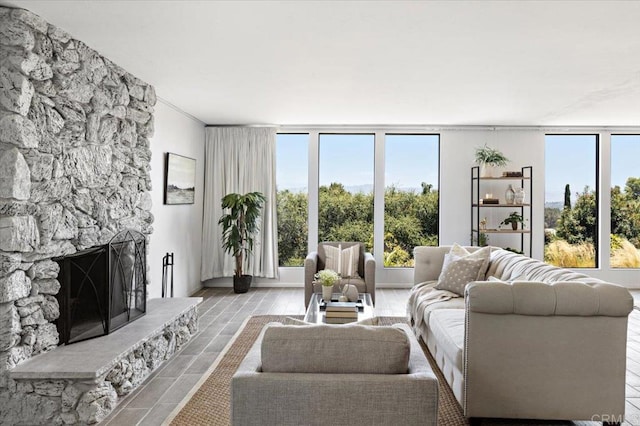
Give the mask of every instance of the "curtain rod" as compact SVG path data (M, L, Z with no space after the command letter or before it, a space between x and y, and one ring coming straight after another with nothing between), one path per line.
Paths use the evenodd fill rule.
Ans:
M259 124L246 125L240 124L235 125L227 124L222 125L205 125L206 128L225 128L230 127L249 128L264 127L282 129L293 131L298 130L311 131L316 130L323 131L346 131L365 130L369 131L382 130L390 131L397 130L409 131L409 130L432 131L442 131L489 130L487 131L508 130L520 131L533 130L549 132L590 131L617 131L640 132L640 126L609 126L565 125L551 126L499 125L421 125L417 124L409 125L319 125L303 125L297 124L293 125Z
M207 128L212 127L212 128L217 127L221 128L232 127L250 128L257 127L263 127L261 128L267 127L272 128L270 127L277 128L282 127L281 125L267 124L209 124L204 126Z

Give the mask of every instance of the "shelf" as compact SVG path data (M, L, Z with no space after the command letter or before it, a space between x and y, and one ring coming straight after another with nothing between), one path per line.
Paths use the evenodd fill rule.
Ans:
M490 241L498 245L509 240L510 245L514 243L510 240L520 240L517 248L521 252L531 256L533 244L533 235L530 224L527 229L519 229L513 230L510 225L506 226L498 226L499 219L497 217L504 213L514 212L528 221L532 224L534 220L533 203L531 198L526 199L518 198L522 203L515 203L507 204L506 198L494 197L481 198L483 194L495 193L513 186L518 188L522 187L528 197L532 197L534 193L533 188L533 166L525 166L520 168L521 176L500 176L484 177L480 175L480 166L473 166L471 170L471 233L470 244L473 245L482 242L486 243L491 235L496 241ZM498 203L485 203L481 201L493 201ZM511 235L511 237L500 237L500 235ZM484 224L488 229L481 230ZM519 227L522 228L522 223L518 223Z
M475 176L471 178L474 180L523 180L528 180L531 178L529 177L524 177L526 176L518 177L475 177Z
M482 208L489 207L507 207L518 208L531 206L531 204L527 203L523 204L473 204L473 207L478 207Z
M531 230L527 229L523 230L522 229L516 230L488 230L490 229L485 230L481 230L479 231L473 228L473 232L479 232L487 234L529 234Z

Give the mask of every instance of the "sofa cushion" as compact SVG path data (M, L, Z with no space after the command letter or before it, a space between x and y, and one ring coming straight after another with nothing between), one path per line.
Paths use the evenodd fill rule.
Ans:
M288 326L274 323L265 326L261 349L262 372L321 373L391 374L407 374L410 351L410 341L405 331L397 327L380 327L357 325L348 327L332 325Z
M431 312L429 320L429 327L432 334L431 337L436 343L436 345L459 370L463 372L464 366L463 360L464 346L465 320L465 311L460 309L442 309Z
M443 268L435 288L439 290L446 290L459 295L463 295L467 284L477 280L480 273L485 264L484 258L471 258L467 257L459 258L451 254L446 254L444 262L445 266Z
M458 297L443 301L441 301L428 305L425 309L423 318L424 324L429 325L430 318L430 314L436 310L449 309L455 309L464 310L465 306L464 297Z
M474 251L470 251L456 243L454 243L449 253L451 255L448 259L455 260L460 258L475 259L483 259L484 261L475 280L484 280L490 263L491 247L487 246ZM447 265L447 261L446 258L443 264L443 270Z
M354 277L358 276L358 264L360 253L360 249L359 245L354 245L346 248L336 247L329 245L324 245L325 257L325 269L330 269L337 272L343 277L353 276Z
M334 292L339 292L343 285L348 284L355 285L359 293L366 293L366 284L365 280L359 277L353 277L355 278L344 279L340 280L339 283L334 284ZM313 291L317 293L322 293L322 285L319 283L313 283Z

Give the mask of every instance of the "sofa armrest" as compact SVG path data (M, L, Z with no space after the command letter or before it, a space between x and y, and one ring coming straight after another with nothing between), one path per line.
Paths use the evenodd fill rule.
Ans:
M375 280L376 264L374 257L371 253L367 252L364 255L364 277L366 292L371 295L372 301L375 306L375 288L376 284Z
M304 268L305 304L305 310L308 306L313 292L313 284L314 276L317 272L318 264L318 252L310 252L307 256L304 261Z
M468 285L466 291L464 362L465 391L463 401L464 415L470 417L549 418L564 420L589 420L597 416L611 416L616 419L625 412L625 394L627 316L632 308L632 299L626 289L610 284L589 285L576 282L550 284L535 282L516 282L512 285L492 282L476 282Z

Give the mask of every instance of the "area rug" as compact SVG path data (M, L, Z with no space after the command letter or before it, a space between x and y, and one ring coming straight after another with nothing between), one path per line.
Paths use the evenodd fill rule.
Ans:
M202 378L165 421L162 425L183 426L230 425L230 390L231 378L257 338L264 325L273 321L286 322L287 316L266 315L249 317ZM469 425L454 395L425 345L420 340L420 345L439 381L438 426L460 426ZM522 425L533 426L588 426L600 424L596 422L569 421L512 420L507 419L482 419L481 426L518 426ZM407 321L405 317L379 317L379 325L390 325Z

